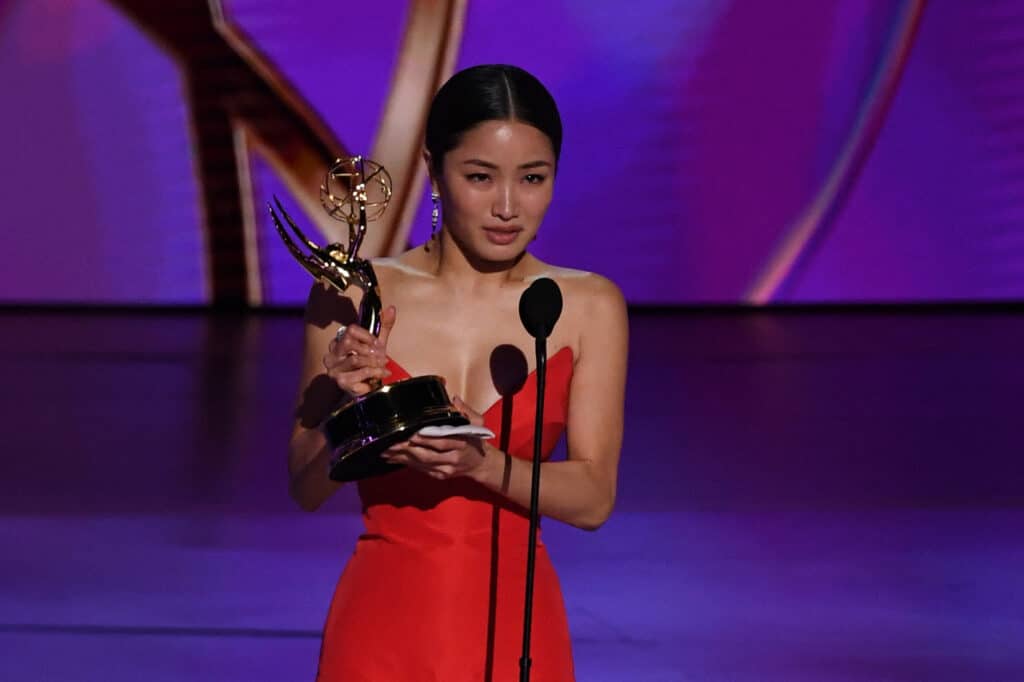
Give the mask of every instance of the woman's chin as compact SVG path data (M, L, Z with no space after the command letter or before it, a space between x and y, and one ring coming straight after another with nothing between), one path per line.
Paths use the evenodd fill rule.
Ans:
M518 262L526 252L525 245L514 242L506 245L497 245L489 243L478 245L473 255L474 259L482 263L486 263L498 268L511 266Z
M466 259L472 263L476 269L487 272L499 271L510 268L520 261L526 253L526 247L529 241L522 236L507 244L495 244L484 235L473 235L466 239L453 235L453 240Z

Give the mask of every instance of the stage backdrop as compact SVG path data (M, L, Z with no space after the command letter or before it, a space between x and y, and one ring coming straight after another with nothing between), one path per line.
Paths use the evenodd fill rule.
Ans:
M633 304L1024 300L1024 14L1020 0L856 0L761 2L718 0L655 0L623 4L612 0L418 0L353 3L319 0L176 0L8 0L0 5L0 167L2 174L0 302L173 303L299 303L310 283L274 235L263 206L274 193L317 240L338 238L343 231L317 208L316 187L326 165L336 154L362 152L384 161L396 178L396 205L368 237L366 253L394 253L424 240L429 230L418 146L429 96L454 68L499 61L525 66L549 86L561 107L566 133L555 201L533 250L543 259L604 274L619 283Z

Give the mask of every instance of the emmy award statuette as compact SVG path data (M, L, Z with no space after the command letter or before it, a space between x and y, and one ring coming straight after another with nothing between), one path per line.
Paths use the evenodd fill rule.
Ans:
M424 427L461 427L470 422L451 405L442 379L437 376L419 376L383 386L376 380L371 383L371 391L361 396L347 396L320 425L331 452L330 479L338 481L351 481L387 473L402 467L382 460L380 454L393 445L407 439ZM296 226L275 195L274 203L298 240L294 241L283 226L273 205L267 204L278 233L293 256L314 278L342 292L354 285L362 291L358 323L377 337L380 330L382 305L378 282L370 261L357 257L368 222L381 216L386 208L392 192L391 178L381 164L357 156L338 160L328 170L320 193L321 203L331 217L346 222L349 227L348 246L336 242L320 248Z

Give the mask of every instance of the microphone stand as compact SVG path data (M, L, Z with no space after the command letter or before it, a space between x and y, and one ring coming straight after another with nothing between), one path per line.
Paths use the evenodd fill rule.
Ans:
M541 334L536 337L535 344L537 363L535 372L537 389L536 408L529 517L528 546L526 571L522 651L520 662L520 682L529 682L531 665L530 650L530 642L532 622L532 605L536 556L536 539L539 522L539 492L546 369L546 349L547 335Z

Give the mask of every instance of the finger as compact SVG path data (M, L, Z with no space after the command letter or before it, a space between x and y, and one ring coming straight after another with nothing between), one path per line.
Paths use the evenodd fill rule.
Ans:
M352 340L372 346L376 339L369 331L362 327L357 325L349 325L341 338L342 341L348 340Z
M338 378L359 371L366 369L374 369L382 372L377 378L383 378L383 371L387 369L386 364L371 356L366 356L354 355L343 357L338 357L329 355L325 357L323 362L327 375L333 378Z
M382 453L382 456L390 457L394 457L405 454L407 446L407 442L402 442L391 446Z
M381 323L380 330L377 341L378 348L386 349L390 334L395 324L397 316L397 308L394 306L389 306L381 313Z
M393 464L409 465L409 457L404 452L391 450L390 449L381 454L381 458L387 462Z
M431 467L443 464L453 464L459 462L459 453L453 450L441 451L437 451L420 445L416 445L410 442L403 454L408 458L410 462L420 466Z
M419 461L407 451L397 452L387 451L381 455L383 460L391 464L406 466L411 469L419 471L428 471L430 466Z
M396 443L390 446L385 452L391 454L391 455L406 454L411 446L410 440L408 437L407 439Z
M414 435L409 443L413 446L439 453L444 452L448 452L461 449L466 446L466 441L461 439L450 437L434 437L418 435Z
M379 354L362 354L352 351L347 355L340 358L334 364L339 367L343 371L352 371L366 367L384 368L387 363L385 358Z
M328 347L329 353L339 357L343 357L352 353L356 353L368 355L373 353L374 346L372 342L368 343L346 335L340 340L335 340L330 343Z
M337 384L341 389L351 392L364 393L369 390L368 381L372 379L382 380L392 373L384 367L363 367L350 371L344 371L337 368L331 370L327 373ZM358 392L355 389L359 386L366 386L366 389Z
M372 379L384 379L392 373L386 367L371 366L358 368L346 373L352 382L366 381Z
M389 463L403 465L411 469L428 475L436 479L443 480L456 476L460 470L458 464L458 457L453 454L449 459L440 459L428 453L422 452L417 453L414 448L407 453L383 456Z
M367 394L374 389L367 383L357 383L349 386L339 384L347 393L358 397Z
M375 365L371 356L359 355L353 351L351 354L343 355L338 355L331 353L324 356L323 363L329 374L333 373L353 371L358 368Z
M457 395L453 397L452 402L453 406L467 418L473 426L482 426L484 423L484 419L482 415L464 402L460 396Z

